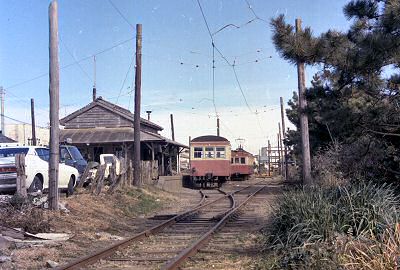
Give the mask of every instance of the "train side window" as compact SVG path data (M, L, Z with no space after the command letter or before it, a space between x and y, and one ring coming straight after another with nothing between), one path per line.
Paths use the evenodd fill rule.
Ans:
M241 162L239 163L244 164L245 164L245 158L243 157L241 157Z
M233 165L233 158L231 158L231 162Z
M205 152L206 158L214 158L214 147L205 147Z
M239 164L239 158L237 158L239 157L235 158L235 163L238 164Z
M201 147L194 147L194 158L202 158L203 152L203 148Z
M225 147L216 147L216 157L219 158L225 158Z

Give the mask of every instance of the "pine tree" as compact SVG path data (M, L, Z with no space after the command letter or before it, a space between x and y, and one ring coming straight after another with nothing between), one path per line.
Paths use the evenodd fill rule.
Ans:
M400 0L355 0L348 3L343 10L347 18L353 22L348 32L329 30L317 37L312 34L311 28L305 28L301 33L295 33L293 26L285 22L284 15L279 16L271 21L273 32L273 41L277 50L283 58L292 63L303 61L307 64L319 67L318 73L313 77L312 85L307 91L311 152L322 149L334 139L344 144L342 156L345 171L350 177L356 171L365 178L377 180L400 180L400 72ZM291 108L287 112L290 121L298 127L297 96L289 104ZM288 143L294 146L295 154L299 154L299 134L293 130L288 137Z

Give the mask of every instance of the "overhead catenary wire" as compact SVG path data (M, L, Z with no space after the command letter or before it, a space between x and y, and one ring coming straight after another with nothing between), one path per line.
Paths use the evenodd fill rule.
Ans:
M112 1L113 0L108 0L108 1L110 4L123 19L131 28L135 29L135 26L131 23L130 22L125 16L119 9Z
M126 73L120 89L119 92L118 96L117 97L115 105L116 103L117 105L122 92L122 90L124 86L129 74L132 67L135 59L135 55L133 53L133 56L127 71ZM133 91L132 89L131 91Z

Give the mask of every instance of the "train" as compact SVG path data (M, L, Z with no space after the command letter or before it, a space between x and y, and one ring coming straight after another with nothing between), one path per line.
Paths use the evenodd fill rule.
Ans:
M203 188L216 186L220 187L225 182L231 179L247 179L252 175L254 159L253 155L239 147L238 149L232 151L230 141L224 137L212 135L206 135L204 136L196 137L190 141L190 156L189 160L190 164L190 179L193 186Z
M254 172L254 156L250 153L244 150L242 146L239 146L236 150L232 150L231 153L231 180L248 180Z

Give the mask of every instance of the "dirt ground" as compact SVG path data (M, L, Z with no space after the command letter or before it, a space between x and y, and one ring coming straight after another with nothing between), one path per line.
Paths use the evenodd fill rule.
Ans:
M8 248L0 249L0 262L1 256L12 260L0 263L0 269L42 269L48 267L46 263L50 260L59 263L64 263L74 258L91 253L98 247L104 247L144 229L146 225L147 218L158 214L170 214L178 212L195 204L201 199L197 190L183 189L178 193L166 192L148 185L142 189L130 188L125 191L117 191L112 195L102 194L98 196L94 196L83 190L68 198L62 197L61 202L67 208L68 212L63 211L53 212L43 209L36 209L40 214L38 218L42 217L41 226L47 227L46 232L66 233L71 237L68 241L35 243L14 243ZM9 213L0 211L0 225L11 225L5 221L13 218ZM28 226L18 219L13 227L17 227L21 222L21 227ZM17 211L11 215L22 215Z
M72 237L67 241L26 244L21 243L13 244L7 249L0 249L0 262L3 255L12 260L0 263L0 269L39 269L50 268L47 264L49 260L61 264L65 263L74 258L89 254L98 248L102 248L126 237L130 236L162 221L152 220L147 218L157 215L164 215L180 212L198 203L200 199L199 191L182 188L174 193L163 191L152 186L148 186L142 189L130 188L124 191L118 191L112 195L102 194L98 196L94 196L83 190L77 192L70 198L61 197L61 201L68 211L53 212L43 209L39 209L43 220L41 226L48 226L45 232L65 233ZM232 244L232 248L228 248L217 256L219 262L217 266L211 261L205 264L208 269L258 269L254 262L256 261L259 235L258 231L266 220L271 210L270 204L275 200L275 194L271 194L265 203L256 208L260 218L252 230L244 230ZM226 190L232 189L237 184L247 184L247 182L231 182L226 185ZM10 217L1 216L2 212L0 210L0 225Z

